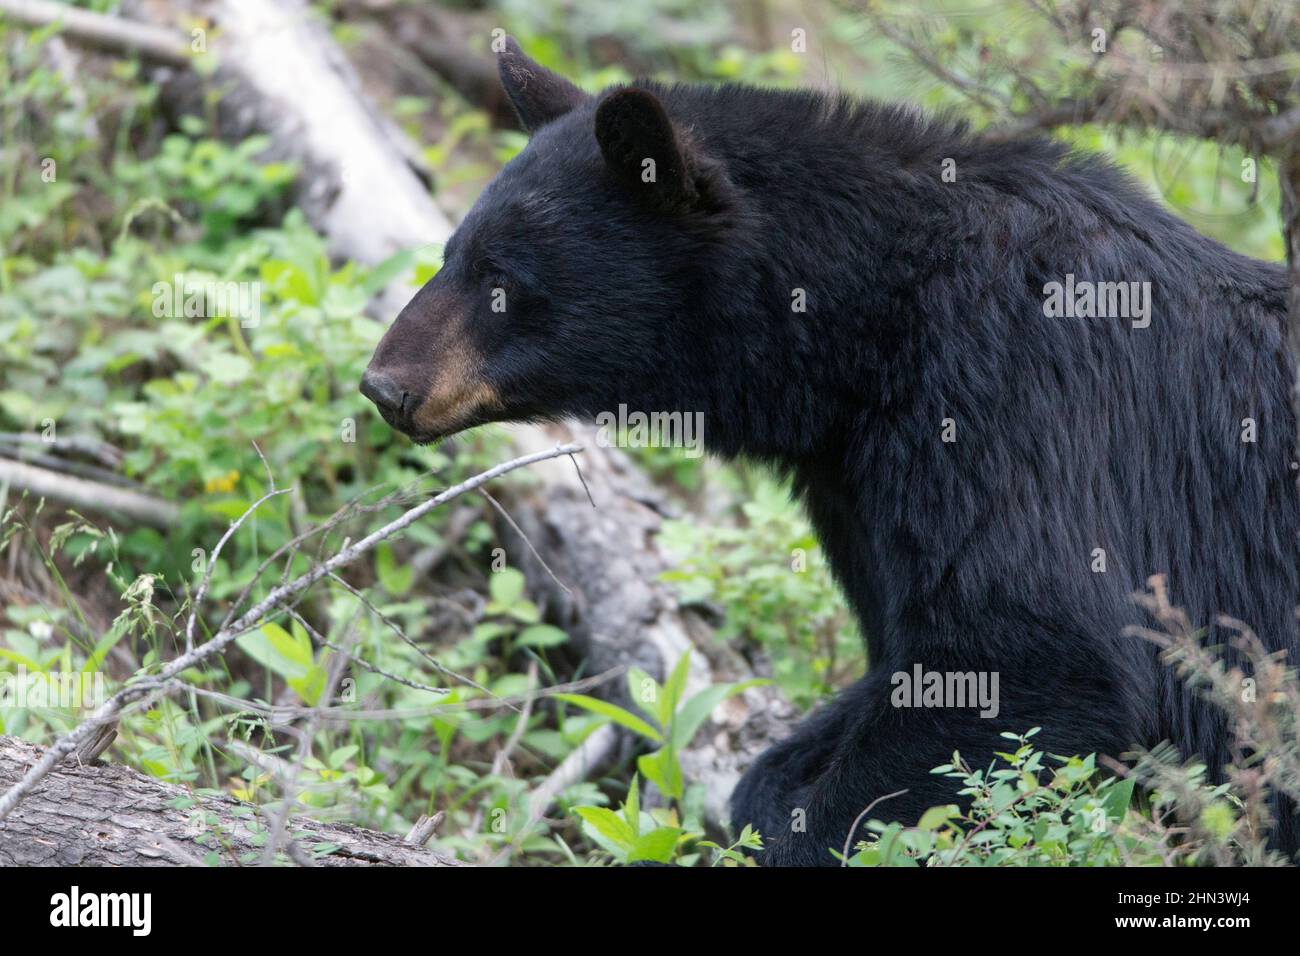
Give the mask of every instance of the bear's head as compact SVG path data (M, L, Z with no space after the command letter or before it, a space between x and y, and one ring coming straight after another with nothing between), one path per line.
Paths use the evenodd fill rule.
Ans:
M444 248L444 265L404 308L380 341L360 386L391 426L424 443L488 422L591 418L622 403L640 410L686 410L692 375L669 361L698 343L699 329L690 327L700 299L715 283L703 281L704 249L725 231L735 193L720 165L694 146L682 125L669 118L660 95L647 89L622 86L595 98L526 57L511 38L498 56L501 81L531 140L489 185Z

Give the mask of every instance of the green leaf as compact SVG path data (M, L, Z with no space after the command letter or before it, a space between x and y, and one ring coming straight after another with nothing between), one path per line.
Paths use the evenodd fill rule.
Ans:
M623 811L624 818L635 836L640 834L640 805L638 789L638 777L634 774L631 782L627 799Z
M526 599L521 599L509 608L509 615L516 620L526 624L534 624L540 620L540 612L534 603Z
M486 622L476 626L472 632L472 639L476 642L485 643L510 633L513 628L500 622Z
M556 694L556 699L562 700L608 718L616 724L658 743L663 742L663 736L659 731L637 716L614 704L585 695L575 694Z
M652 753L643 755L638 758L637 765L641 773L654 783L665 796L678 800L682 799L684 792L684 783L675 749L669 745Z
M659 721L664 727L668 725L680 702L684 691L689 672L690 652L688 648L677 661L664 686L664 691L659 700Z
M557 646L568 642L568 635L562 630L554 626L543 624L538 624L526 627L516 640L516 644L521 646L542 647Z
M1118 821L1123 819L1130 805L1136 782L1136 778L1130 777L1126 779L1118 780L1106 792L1103 805L1107 819Z
M960 809L955 805L934 806L925 811L917 824L917 828L924 831L933 831L942 827L947 821L960 815Z
M82 672L88 674L98 670L114 646L126 636L125 618L119 618L104 636L97 643L83 665ZM117 621L123 622L121 627Z
M327 668L322 665L314 665L303 678L288 678L285 683L308 705L314 706L318 703L323 692L328 678Z
M771 680L760 678L742 682L714 685L701 691L690 699L677 714L673 722L672 740L675 747L684 748L719 703L750 688L771 684Z
M226 386L236 385L247 379L253 370L252 364L245 357L223 352L213 352L200 363L200 368L216 383Z
M583 829L594 841L610 852L621 858L631 851L636 841L636 836L626 822L616 813L608 808L598 807L578 807L574 810L583 820Z
M313 655L310 641L303 636L302 640L297 639L275 623L268 622L255 631L240 636L236 641L240 648L262 666L288 680L303 680L308 678L313 664Z
M627 671L627 682L629 697L639 709L649 716L660 722L662 726L667 726L666 720L661 720L660 715L662 711L660 703L664 696L663 689L657 681L640 668L632 666Z
M679 828L659 827L638 837L627 855L627 862L650 861L668 863L672 862L675 849L682 832Z
M509 608L520 600L523 594L525 585L525 579L523 574L515 568L506 567L492 574L489 583L490 594L493 600L504 608Z
M8 659L24 667L29 671L33 673L45 673L45 668L33 659L13 651L7 648L0 647L0 659Z
M416 261L416 249L403 249L377 264L369 270L364 281L359 285L368 298L376 294L404 274L413 271Z
M360 748L356 745L346 745L335 750L329 755L328 762L329 767L336 770L340 769L354 756L358 753Z
M382 543L376 550L376 573L383 588L395 597L402 597L408 593L414 581L414 567L398 565L391 547L386 543Z

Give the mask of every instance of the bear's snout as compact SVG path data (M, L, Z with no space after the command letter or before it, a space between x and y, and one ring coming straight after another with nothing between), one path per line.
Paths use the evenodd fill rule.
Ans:
M452 286L445 272L441 272L421 288L384 333L360 381L360 392L375 405L386 423L419 443L427 443L490 421L500 420L504 405L489 377L488 361L474 338L469 320L476 302Z
M387 424L419 443L431 442L467 428L498 419L503 407L500 397L481 371L481 361L462 343L449 343L436 360L427 359L425 365L406 363L394 364L384 360L386 350L383 343L360 380L360 392L374 404Z

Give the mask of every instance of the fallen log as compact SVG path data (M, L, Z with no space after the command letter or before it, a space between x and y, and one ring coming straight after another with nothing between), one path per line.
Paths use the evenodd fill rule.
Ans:
M82 511L115 513L132 521L165 530L176 523L179 510L175 504L145 493L65 474L6 458L0 458L0 489L11 487L27 491L37 498L49 497Z
M224 795L200 794L118 765L63 763L43 780L0 825L0 866L157 866L206 865L212 856L222 865L255 862L260 857L267 829L262 809ZM457 860L396 836L346 824L294 817L289 825L294 860L321 866L459 866ZM0 792L16 783L44 755L44 749L13 737L0 736Z
M105 16L50 0L0 0L0 13L20 24L32 27L43 27L55 22L61 24L64 37L83 45L114 54L138 54L152 61L185 67L190 58L190 45L180 32Z

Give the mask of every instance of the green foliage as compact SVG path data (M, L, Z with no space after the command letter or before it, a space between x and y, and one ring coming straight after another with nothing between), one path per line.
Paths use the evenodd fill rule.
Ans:
M1157 857L1121 829L1132 798L1135 780L1098 775L1095 757L1050 758L1032 747L1028 740L1038 732L1037 727L1022 735L1002 734L1018 746L999 755L1000 765L973 770L955 753L952 762L931 771L961 782L956 793L970 801L966 813L954 805L933 807L912 827L872 820L867 824L876 837L859 845L846 861L849 866L1112 866L1159 862ZM1049 760L1059 765L1049 769Z
M306 631L295 620L291 632L272 622L263 623L257 630L246 633L237 639L238 646L255 661L271 672L280 676L305 704L317 705L326 683L328 651L322 651L319 662Z
M38 561L56 593L7 605L0 627L0 679L25 668L32 684L58 673L101 670L112 652L110 687L177 654L193 592L210 569L209 612L197 622L200 641L232 598L251 585L253 601L283 573L302 573L317 550L365 532L402 498L377 506L377 490L402 489L406 499L426 493L431 470L445 486L500 459L501 439L488 433L463 443L455 461L435 449L415 449L383 424L355 388L383 327L362 311L377 290L391 281L421 282L437 269L437 249L411 250L369 269L334 261L299 211L279 212L293 170L259 160L264 140L224 145L194 117L155 141L154 90L125 67L95 87L81 106L39 57L39 39L0 26L0 188L6 214L0 217L0 432L39 436L50 422L58 439L96 439L124 449L122 470L155 494L181 504L180 522L166 534L141 526L120 529L79 520L47 528L46 508L8 492L1 548ZM349 694L332 706L364 706L406 715L398 719L354 720L321 732L303 774L310 802L366 825L402 831L421 813L443 808L455 833L482 831L447 843L471 855L513 837L492 829L488 811L520 797L528 780L489 771L473 755L505 744L519 717L506 706L468 710L466 705L527 692L530 680L510 658L530 659L554 683L545 655L568 640L564 631L544 623L513 568L485 579L477 570L494 535L481 517L449 548L439 511L349 576L366 590L373 612L340 586L319 586L298 610L334 646L355 640L355 655L375 669L351 668ZM294 758L275 737L269 707L316 705L334 652L315 642L298 621L282 619L243 636L225 661L186 674L202 696L167 700L123 718L113 757L159 777L217 786L258 801L279 796L273 773L248 758L244 744L274 760ZM593 718L538 709L519 735L522 773L542 771L563 759L596 724ZM257 291L255 322L220 312L208 292L159 307L161 291L177 283L233 282ZM46 743L85 714L83 708L0 708L0 730ZM449 551L463 587L491 592L487 603L434 593L416 578L409 559L421 548ZM254 577L269 554L342 505L341 521L322 539L288 552L261 580ZM212 547L230 522L271 487L295 490L264 503L209 569ZM87 135L89 121L115 116L120 136L103 151ZM42 179L42 158L56 159L54 180ZM525 835L524 852L556 851Z
M640 772L668 798L679 801L684 798L684 784L677 754L693 737L716 706L727 698L769 682L761 679L714 685L700 691L688 699L684 699L690 656L689 651L680 658L663 686L639 668L630 668L628 675L630 697L649 721L615 704L581 694L561 694L558 698L598 714L657 745L657 749L640 757L637 762Z
M769 682L760 680L712 685L687 698L685 692L689 674L690 652L681 656L663 686L639 668L629 669L628 686L630 697L644 717L610 702L579 694L558 695L560 699L588 710L643 738L655 748L637 759L638 772L672 805L647 812L641 811L635 776L621 816L604 807L582 806L575 808L589 837L621 863L645 861L693 863L695 856L683 850L701 837L694 816L677 812L689 802L678 754L689 743L717 705L729 697ZM727 852L711 843L709 847Z
M1078 30L1075 41L1066 43L1048 15L1027 5L963 0L872 0L871 7L885 14L900 36L924 49L961 83L942 83L907 57L901 46L877 34L863 39L860 13L846 8L836 16L832 29L866 65L857 89L872 96L918 100L932 109L955 109L980 125L1034 112L1044 105L1036 97L1035 86L1052 99L1086 101L1102 81L1098 54L1092 49L1094 23ZM1255 160L1240 149L1178 135L1088 126L1065 127L1054 134L1074 145L1110 156L1176 213L1204 233L1245 254L1276 261L1283 258L1279 188L1275 163ZM1107 60L1125 58L1140 69L1147 51L1133 48L1143 42L1136 31L1123 28L1143 20L1118 16L1109 24ZM1242 88L1234 90L1233 105L1250 101ZM978 96L964 96L957 87L987 91Z
M932 770L958 782L954 793L969 802L964 812L956 804L932 807L913 827L871 819L867 826L874 836L856 844L844 861L846 866L1089 866L1253 865L1283 862L1265 848L1264 832L1249 830L1249 820L1268 819L1268 788L1257 778L1239 789L1230 783L1207 784L1204 765L1175 766L1165 755L1146 754L1126 776L1113 776L1099 769L1095 755L1069 757L1049 756L1031 746L1037 727L1021 735L1005 733L1001 736L1017 744L988 768L970 768L956 752L951 763ZM1140 780L1147 789L1136 792Z
M674 818L671 811L645 812L641 810L638 789L638 779L634 776L630 785L627 799L619 813L600 807L579 807L574 810L583 819L584 831L599 846L621 863L632 863L646 861L666 863L671 861L683 832L681 828L673 825Z
M854 621L825 564L820 548L801 510L790 499L787 488L766 477L758 477L747 488L748 499L739 508L742 524L737 527L686 521L666 522L663 534L664 544L681 559L678 567L662 576L676 585L683 604L712 604L725 609L725 619L717 632L721 638L755 646L771 658L773 678L791 699L806 707L836 688L861 667L861 644Z

